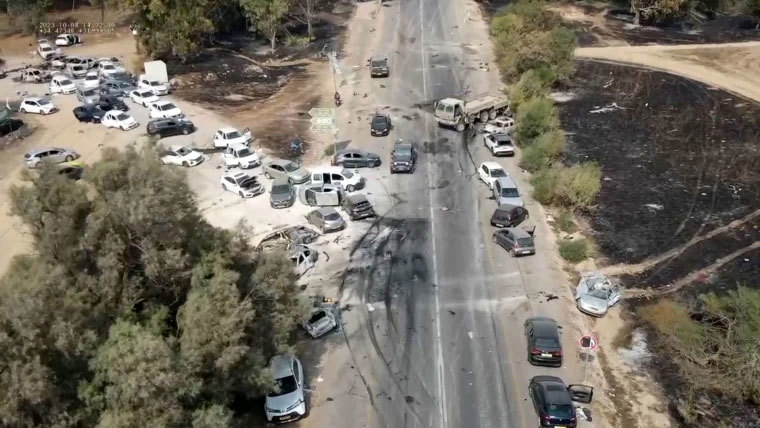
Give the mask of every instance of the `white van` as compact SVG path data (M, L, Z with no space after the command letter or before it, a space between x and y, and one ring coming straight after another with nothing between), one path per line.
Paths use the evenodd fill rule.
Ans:
M347 192L353 192L354 190L361 189L364 185L364 179L357 173L341 167L335 166L337 167L323 167L312 170L311 175L311 182L315 184L338 184Z

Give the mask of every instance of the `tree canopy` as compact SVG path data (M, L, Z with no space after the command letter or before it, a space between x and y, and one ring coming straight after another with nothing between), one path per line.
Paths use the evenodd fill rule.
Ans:
M131 146L124 151L104 150L102 160L88 168L84 179L76 183L49 167L25 175L23 184L10 190L11 212L22 219L34 242L34 254L16 257L0 284L0 426L110 427L159 426L227 427L235 420L230 404L235 397L257 397L272 384L266 362L276 352L288 349L292 330L307 310L299 295L291 263L281 252L254 257L244 232L215 229L202 219L182 171L161 166L152 147L136 149Z

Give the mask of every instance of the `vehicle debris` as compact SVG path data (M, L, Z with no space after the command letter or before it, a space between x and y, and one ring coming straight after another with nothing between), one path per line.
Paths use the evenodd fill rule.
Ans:
M577 306L580 311L592 316L601 317L607 313L609 307L611 307L620 300L621 294L618 286L614 284L608 277L599 272L587 272L582 275L576 288L575 295Z

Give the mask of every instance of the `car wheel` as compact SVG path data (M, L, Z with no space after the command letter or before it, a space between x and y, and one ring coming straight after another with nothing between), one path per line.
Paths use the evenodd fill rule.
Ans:
M516 257L516 253L515 253L514 249L510 249L509 252L510 256L512 257Z
M497 244L498 244L498 242L496 236L492 236L492 241ZM493 226L493 223L492 224Z
M372 161L368 163L368 167L371 168L373 168L377 166L377 163L373 161Z
M350 185L346 187L346 191L349 192L349 193L354 191L355 189L356 188L352 185Z
M288 182L292 187L294 184L293 180L292 178L288 178Z
M240 197L243 198L244 198L244 195L242 191L240 191L239 194Z
M303 243L308 244L312 243L313 242L313 238L310 236L308 236L303 238Z
M73 159L74 158L70 155L69 155L65 157L64 161L67 162L71 162Z
M159 159L161 165L166 165L166 163L164 159ZM225 186L223 184L222 187L226 190Z
M222 187L224 191L227 191L228 190L225 184L222 184Z
M189 130L187 128L183 128L182 133L183 135L187 135L189 134Z
M189 167L189 165L187 161L183 161L182 164L183 167Z
M22 113L27 113L27 110L25 108L21 107L19 111Z
M462 123L458 123L456 126L456 130L459 132L463 131L465 129L465 125Z
M269 172L265 172L264 175L267 179L272 179L272 177L270 173Z

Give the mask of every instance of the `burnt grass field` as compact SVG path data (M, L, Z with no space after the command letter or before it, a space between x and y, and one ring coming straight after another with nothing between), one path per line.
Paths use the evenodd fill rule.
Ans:
M597 161L602 167L603 181L596 207L586 213L593 236L608 263L636 263L682 245L694 238L746 216L760 208L760 107L749 101L686 79L659 72L590 61L577 62L577 74L569 85L574 98L560 105L561 122L568 135L568 161L572 163L587 160ZM648 271L623 279L626 284L640 287L666 285L756 241L760 236L760 217L685 249L678 256L661 262ZM713 273L709 281L731 282L737 280L751 285L760 264L759 251L751 251ZM730 272L738 264L740 269Z

